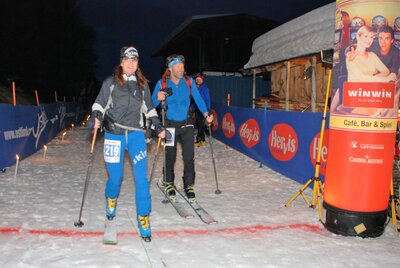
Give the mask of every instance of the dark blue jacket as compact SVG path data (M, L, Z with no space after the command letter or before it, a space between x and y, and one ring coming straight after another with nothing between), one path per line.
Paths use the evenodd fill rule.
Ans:
M211 106L211 101L209 91L209 89L206 84L205 85L204 83L199 86L201 87L198 87L198 90L207 107L207 110L210 110Z

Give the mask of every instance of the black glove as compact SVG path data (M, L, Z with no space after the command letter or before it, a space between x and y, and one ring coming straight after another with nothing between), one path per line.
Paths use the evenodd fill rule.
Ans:
M157 124L159 125L155 125L155 131L157 136L163 131L165 130L165 138L166 140L170 140L172 139L172 135L170 131L169 131L165 128L160 125L162 124Z
M104 119L103 114L98 110L94 110L92 113L92 117L95 118L97 118L101 123Z
M172 89L173 88L170 87L166 88L160 89L161 92L165 92L167 97L172 95L173 94Z
M154 124L156 134L158 135L159 134L164 130L165 130L164 127L163 128L161 124L156 124L155 126Z

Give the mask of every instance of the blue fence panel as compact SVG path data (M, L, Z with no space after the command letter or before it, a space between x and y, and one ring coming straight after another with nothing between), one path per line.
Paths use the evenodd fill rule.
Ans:
M76 124L77 114L77 103L72 103L56 102L58 103L48 104L37 106L16 106L5 104L0 104L0 169L9 166L15 163L17 153L21 160L31 155L42 148L46 144L52 140L60 131L71 126L72 123Z
M227 104L227 96L230 92L230 104L233 106L252 108L253 77L227 76L206 76L205 81L210 90L210 94L212 102L223 104ZM270 81L265 81L260 77L256 77L256 97L268 95L271 89Z

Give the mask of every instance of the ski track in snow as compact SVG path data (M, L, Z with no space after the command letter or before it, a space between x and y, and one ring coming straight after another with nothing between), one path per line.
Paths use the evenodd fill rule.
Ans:
M199 202L219 223L214 225L205 225L199 218L187 219L180 218L171 205L161 203L163 196L154 183L161 177L163 154L159 157L151 190L152 196L152 208L151 221L154 238L164 259L170 267L369 267L398 267L400 262L400 246L390 222L382 237L365 239L335 235L328 231L319 223L317 210L310 209L300 195L287 209L283 205L297 192L302 185L266 167L260 168L258 163L214 139L213 147L216 160L220 195L215 195L216 186L209 146L196 148L196 191ZM69 131L64 140L58 137L48 144L48 150L44 159L42 150L20 162L16 179L14 179L15 165L6 169L6 173L0 173L0 202L1 206L0 235L0 267L150 267L147 257L127 215L136 215L134 198L133 175L129 158L126 153L124 177L118 202L117 222L119 241L117 246L102 245L102 235L104 220L104 187L107 176L102 155L103 140L101 135L96 142L92 172L84 207L82 221L86 224L81 228L74 227L74 222L78 219L84 184L89 161L90 141L90 129L79 128ZM178 152L175 184L182 188L182 164L180 152ZM155 142L148 151L150 169L154 156ZM311 200L311 189L306 189L305 194Z

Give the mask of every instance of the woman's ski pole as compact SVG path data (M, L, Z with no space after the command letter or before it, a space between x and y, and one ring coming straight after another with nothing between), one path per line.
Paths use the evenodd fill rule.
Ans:
M81 205L80 210L79 217L78 221L74 222L74 226L77 227L82 227L84 224L81 220L83 208L85 200L87 190L92 169L93 158L94 158L93 154L96 137L98 128L94 128L94 132L92 140L91 145L90 155L89 162L87 170L85 183L83 193Z
M154 175L154 172L158 158L159 154L159 150L161 141L161 138L158 138L158 141L155 154L153 162L152 167L150 174L149 184L151 185Z

